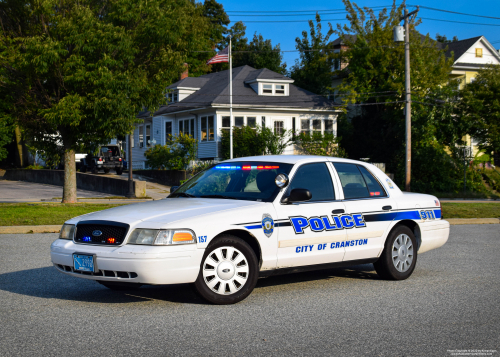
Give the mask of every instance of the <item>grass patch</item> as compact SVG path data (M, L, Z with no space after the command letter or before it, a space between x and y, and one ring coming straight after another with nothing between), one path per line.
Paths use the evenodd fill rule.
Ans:
M461 203L441 202L443 218L445 219L452 218L500 218L500 203Z
M67 220L76 216L119 206L121 204L103 204L81 203L74 204L46 203L35 204L23 203L0 203L0 226L42 225L61 225Z

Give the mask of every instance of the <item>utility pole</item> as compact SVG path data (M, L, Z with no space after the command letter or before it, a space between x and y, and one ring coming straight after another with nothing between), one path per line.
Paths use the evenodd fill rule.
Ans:
M134 186L132 168L132 134L128 134L128 144L127 149L128 153L127 156L128 176L129 190L126 196L126 197L131 198L135 198Z
M419 7L415 10L409 13L405 5L404 14L400 19L400 21L404 20L404 32L405 54L405 113L406 147L405 178L405 191L410 192L411 174L411 96L410 73L410 38L409 27L410 17L417 14L419 10ZM399 25L394 30L395 41L400 41L397 35Z

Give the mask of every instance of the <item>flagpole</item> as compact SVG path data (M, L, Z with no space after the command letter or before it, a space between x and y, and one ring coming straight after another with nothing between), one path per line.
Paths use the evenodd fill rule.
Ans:
M233 124L232 103L232 62L231 39L231 35L229 35L229 80L230 84L229 89L230 93L229 97L230 103L230 159L233 159Z

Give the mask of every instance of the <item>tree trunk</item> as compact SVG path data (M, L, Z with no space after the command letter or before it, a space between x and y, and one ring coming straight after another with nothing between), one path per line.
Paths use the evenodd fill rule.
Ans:
M76 176L75 153L74 149L65 149L64 156L64 177L63 196L62 203L77 203Z
M23 158L24 158L23 154L23 150L22 135L19 126L16 126L15 129L16 150L16 163L20 166L18 167L22 167L24 166L24 162Z

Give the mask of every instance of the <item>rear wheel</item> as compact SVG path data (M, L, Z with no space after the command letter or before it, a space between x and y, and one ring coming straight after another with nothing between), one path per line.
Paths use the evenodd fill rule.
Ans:
M225 235L212 242L207 248L203 257L198 278L194 284L195 288L202 297L212 303L221 305L228 304L233 304L244 300L253 290L257 282L258 276L258 261L254 252L250 246L244 241L236 237L229 235Z
M112 290L120 291L135 290L141 287L143 285L141 284L136 283L118 282L98 281L96 281L100 284Z
M407 226L396 226L391 232L385 244L385 247L378 261L373 264L377 273L381 278L391 280L403 280L408 278L413 272L415 268L417 260L417 244L416 239L412 231Z
M122 175L123 171L123 168L117 168L115 169L116 171L117 176L118 175Z
M107 175L110 171L110 169L106 168L104 170L105 175L106 173Z
M80 172L84 173L87 172L87 166L86 165L82 165L80 171Z

